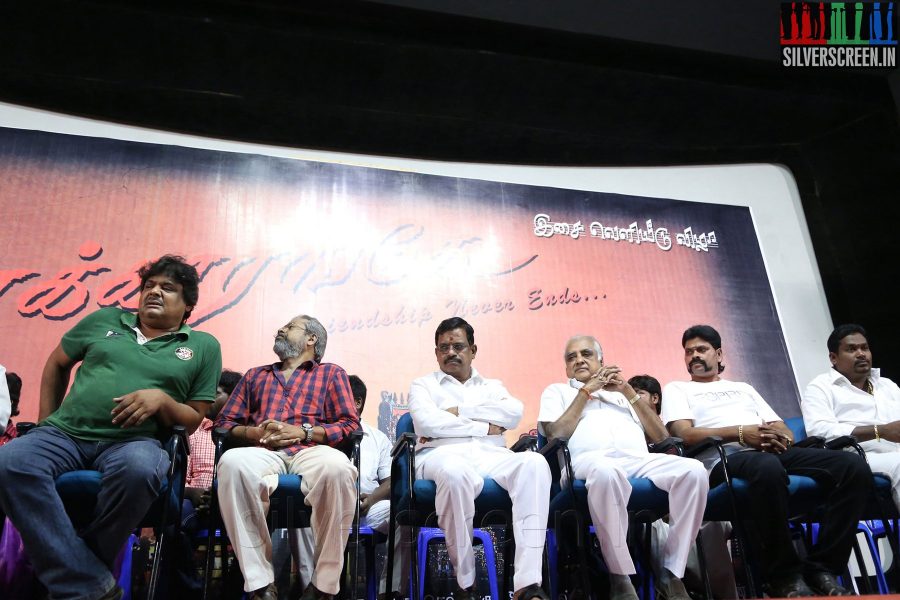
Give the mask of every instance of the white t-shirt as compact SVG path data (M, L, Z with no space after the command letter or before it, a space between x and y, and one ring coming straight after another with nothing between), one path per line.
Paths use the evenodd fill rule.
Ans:
M363 437L360 448L360 493L370 494L378 487L379 481L389 478L391 469L391 459L390 455L391 445L386 435L379 430L372 427L367 423L362 422Z
M710 383L696 382L671 382L663 388L661 418L666 425L678 420L692 420L695 427L712 428L765 423L782 420L753 387L745 383L721 379Z
M590 399L585 405L575 430L568 443L573 460L582 452L601 450L609 457L644 456L648 454L647 443L644 431L637 416L623 394L600 390L592 394ZM572 378L567 384L558 383L549 385L542 394L538 419L543 434L541 423L557 421L574 401L578 391L584 384Z
M888 423L900 419L900 389L892 380L880 376L880 369L872 368L869 379L873 388L873 396L854 386L847 378L833 368L812 380L805 390L801 404L805 424L808 434L832 439L845 435L851 435L854 427ZM860 443L867 452L900 452L900 444L882 440L871 440Z

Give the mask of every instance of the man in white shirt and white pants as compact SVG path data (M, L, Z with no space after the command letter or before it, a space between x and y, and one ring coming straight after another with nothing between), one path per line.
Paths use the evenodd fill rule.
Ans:
M631 490L628 477L647 478L669 494L670 529L663 551L663 568L657 590L669 600L690 600L682 582L691 546L701 526L709 485L706 471L701 462L667 454L649 454L647 441L657 443L669 436L651 403L641 397L624 379L615 365L603 366L601 345L591 336L575 336L567 343L564 354L566 373L570 382L549 385L543 393L538 421L540 430L550 439L567 437L574 477L586 480L588 506L604 559L611 573L610 600L638 599L628 576L636 572L626 541L628 526L627 506Z
M416 452L416 477L436 481L435 507L438 514L438 524L444 532L450 561L454 568L460 590L453 597L458 600L470 597L475 578L475 565L472 544L474 503L483 486L485 477L492 478L509 493L512 504L513 532L515 543L514 600L548 599L541 587L543 550L549 509L551 476L548 464L540 454L532 452L514 453L505 447L503 432L518 425L523 413L522 403L511 396L500 381L482 377L471 365L477 351L472 326L458 316L440 322L435 334L435 354L440 370L415 380L410 387L409 405L416 433L420 438Z
M872 355L865 330L856 323L838 326L828 338L827 345L832 368L812 380L805 390L801 406L808 434L832 439L846 435L854 436L866 452L868 464L873 472L886 475L892 481L892 496L896 505L900 508L900 388L891 380L880 376L880 370L872 367Z

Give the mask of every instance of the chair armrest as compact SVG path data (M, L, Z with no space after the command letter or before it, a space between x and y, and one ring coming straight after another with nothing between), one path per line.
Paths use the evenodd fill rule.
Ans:
M188 438L185 427L181 425L175 425L170 428L171 434L165 444L166 450L169 455L170 460L174 460L178 452L183 452L185 457L190 454L190 448Z
M684 456L691 458L694 458L702 452L712 448L720 449L724 442L723 438L716 436L709 436L686 450Z
M33 422L20 422L16 424L17 436L22 436L26 434L38 425Z
M360 467L361 457L360 450L361 452L361 445L364 435L363 429L359 429L352 431L349 438L351 445L351 459L354 465L359 472ZM359 479L357 476L357 488L359 485Z
M684 444L682 439L677 437L667 437L659 442L648 444L648 450L652 453L672 454L680 456L684 456Z
M553 438L538 451L546 457L550 456L568 446L568 438L564 437L560 437L556 438Z
M828 449L844 449L844 448L857 445L858 442L855 436L849 435L844 435L846 436L841 436L825 443L825 447Z
M509 448L514 452L533 451L536 449L537 441L537 436L524 434L519 437L519 439Z
M818 436L810 436L800 441L795 443L794 446L804 448L825 448L825 438Z
M414 433L407 432L402 434L396 441L391 451L391 457L394 459L407 448L414 449L416 441L416 437Z

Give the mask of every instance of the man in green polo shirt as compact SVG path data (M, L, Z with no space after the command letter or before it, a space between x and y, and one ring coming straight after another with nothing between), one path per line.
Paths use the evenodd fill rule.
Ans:
M87 316L64 335L44 366L40 394L40 427L0 448L0 505L18 529L37 574L53 599L118 599L122 594L109 571L119 550L155 498L168 468L168 458L158 439L171 425L184 425L190 434L200 423L214 397L222 362L219 344L211 335L193 330L185 324L198 299L199 278L196 269L180 257L167 255L140 268L141 289L137 314L106 307ZM79 532L74 529L55 490L55 479L64 472L93 468L103 473L103 484L97 500L94 520ZM80 362L71 390L66 394L71 369Z

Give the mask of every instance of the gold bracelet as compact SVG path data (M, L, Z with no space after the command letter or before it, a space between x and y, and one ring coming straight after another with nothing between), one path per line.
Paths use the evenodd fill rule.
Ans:
M878 425L876 424L872 427L874 427L874 431L875 439L876 442L880 442L880 438L881 440L878 430Z
M640 398L639 394L635 394L632 398L628 399L629 402L632 406L637 403Z
M746 446L745 442L744 441L743 429L743 425L739 425L738 431L739 437L739 444L742 446Z

